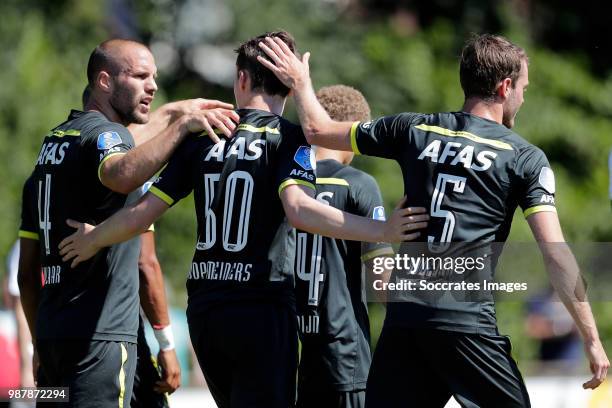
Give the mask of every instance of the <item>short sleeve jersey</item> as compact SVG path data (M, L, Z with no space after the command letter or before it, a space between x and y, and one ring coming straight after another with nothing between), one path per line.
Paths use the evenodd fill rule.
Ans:
M335 239L297 231L296 267L296 293L299 329L302 341L302 356L300 366L300 377L305 381L322 376L339 391L349 391L365 389L371 359L369 322L365 292L365 273L362 262L378 256L393 255L393 248L387 243L365 243ZM352 214L381 220L385 219L384 208L379 188L374 179L366 173L333 160L317 161L316 198L323 203Z
M213 144L207 135L191 135L181 144L149 191L171 206L193 191L197 218L197 238L193 260L187 282L189 314L202 312L211 306L223 302L248 301L283 301L294 302L293 284L294 233L286 221L279 195L288 185L299 184L314 189L315 176L313 156L300 127L274 114L258 110L244 109L237 111L241 119L233 138Z
M43 288L37 316L37 339L84 339L135 342L138 324L138 261L140 242L138 238L103 249L91 259L80 264L74 269L59 256L58 244L75 230L66 224L66 218L95 225L101 222L123 207L130 197L110 190L100 182L99 173L102 163L113 155L127 152L134 144L132 136L126 128L109 120L99 112L72 111L66 121L52 130L45 136L33 173L24 186L22 221L19 236L40 241Z
M463 112L428 114L406 113L377 119L370 122L354 124L351 130L351 144L356 153L394 159L400 164L408 206L424 206L429 209L430 220L422 239L431 251L439 253L452 243L506 242L515 209L520 205L526 217L538 211L555 211L555 184L553 172L544 153L509 129L495 122ZM386 323L415 326L431 326L467 332L492 331L495 327L495 316L493 304L472 304L463 301L452 305L421 307L404 302L390 304ZM495 264L493 260L490 272L492 280Z

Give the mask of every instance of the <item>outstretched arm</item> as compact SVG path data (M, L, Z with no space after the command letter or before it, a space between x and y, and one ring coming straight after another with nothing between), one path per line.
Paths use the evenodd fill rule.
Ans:
M212 127L216 127L229 137L236 125L231 120L239 121L239 117L233 110L217 109L204 110L183 116L150 140L124 154L117 154L110 156L101 165L99 174L101 183L113 191L125 194L129 193L147 181L166 163L171 155L187 134L197 132L206 131L216 144L219 140Z
M290 185L283 189L280 194L285 214L293 227L312 233L341 239L371 242L398 242L416 239L421 233L413 231L425 228L429 217L426 213L426 209L421 207L400 208L404 204L405 198L400 202L389 219L384 222L347 213L330 206L321 203L313 198L313 190L299 185Z
M556 212L538 212L526 217L529 225L542 253L550 281L562 301L574 320L582 336L585 346L585 350L593 377L583 384L583 388L596 388L605 380L610 363L601 343L595 321L590 307L577 263L569 247L565 242Z
M161 106L151 113L149 120L146 124L139 124L133 123L128 126L129 131L133 135L136 146L142 144L161 132L181 117L185 115L205 110L218 108L229 110L233 110L233 105L216 100L209 100L201 98L196 98L167 103ZM234 120L239 120L236 113ZM227 124L231 127L231 122Z
M63 240L59 246L64 263L73 258L71 266L72 268L96 254L100 249L132 238L146 231L169 207L165 202L150 193L146 193L138 202L131 206L122 209L96 227L71 220L66 221L68 225L77 229L77 231Z
M352 151L350 135L353 122L338 122L331 119L316 97L309 74L309 62L310 53L305 53L301 61L281 39L268 37L265 42L258 44L273 62L258 55L258 61L273 72L284 84L292 90L301 124L308 143L336 150Z

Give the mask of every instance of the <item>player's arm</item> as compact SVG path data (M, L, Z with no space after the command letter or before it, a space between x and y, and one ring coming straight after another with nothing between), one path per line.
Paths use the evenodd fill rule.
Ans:
M301 60L295 55L281 39L266 38L266 42L259 45L272 61L262 57L258 57L258 61L273 72L284 84L292 90L301 124L308 143L336 150L352 151L350 132L354 122L339 122L332 120L318 101L311 82L308 61L311 53L305 53Z
M586 354L590 364L590 368L593 375L592 379L584 383L582 387L593 389L597 387L605 380L610 363L601 343L595 321L585 291L577 263L571 250L565 242L556 212L548 211L532 213L526 218L542 253L550 281L562 301L574 320L584 341Z
M171 154L182 141L187 134L197 132L206 131L213 140L220 141L213 128L217 128L229 137L236 125L231 120L237 120L237 115L233 110L217 109L204 110L183 116L150 140L130 150L126 153L109 154L100 164L99 171L99 178L103 185L112 190L120 193L127 194L146 182L167 162Z
M96 227L88 224L77 222L73 220L67 220L67 224L77 229L77 231L60 242L59 249L64 262L73 259L71 266L73 268L81 262L90 258L98 252L101 248L125 241L145 232L169 207L167 203L148 191L137 203L122 209Z
M37 308L40 300L41 282L41 271L39 242L37 239L20 237L20 251L18 275L18 281L21 303L26 320L29 327L32 339L35 344L36 334L35 325L37 313Z
M170 323L164 283L162 272L156 253L154 232L149 230L141 235L141 250L139 260L140 290L140 303L149 322L152 326L159 345L158 362L162 368L162 379L156 383L155 390L160 393L173 392L180 386L180 368L176 354L174 340Z
M426 213L426 208L416 207L400 208L404 204L405 198L398 204L389 220L385 222L358 216L344 212L328 205L323 204L314 199L314 190L298 184L293 184L283 188L279 194L288 220L293 227L312 233L340 239L371 242L396 242L414 240L421 234L417 230L425 228L429 217Z
M131 123L128 127L134 138L135 143L137 146L149 140L154 136L161 132L178 119L184 115L203 110L213 109L217 108L230 110L233 109L233 105L223 102L215 100L209 100L201 98L197 98L167 103L161 106L150 114L149 121L145 124L141 124ZM233 120L238 121L237 113ZM232 124L228 123L229 127Z

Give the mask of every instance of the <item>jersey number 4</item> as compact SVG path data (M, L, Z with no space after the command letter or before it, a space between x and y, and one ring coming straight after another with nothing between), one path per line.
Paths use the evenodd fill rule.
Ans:
M448 183L452 185L452 191L456 193L463 193L466 185L466 178L439 172L432 198L430 212L430 217L444 218L444 224L441 235L438 239L431 235L428 236L429 250L432 252L442 252L446 250L452 241L452 238L456 222L454 214L450 211L441 208Z
M51 190L51 174L45 174L45 181L39 180L38 189L38 209L39 227L43 232L45 251L46 255L50 255L50 243L49 234L51 227L51 223L49 214ZM44 196L43 193L43 185L44 187Z
M251 205L254 185L254 181L251 175L244 171L234 171L226 179L223 215L222 242L224 250L231 252L240 252L247 244ZM212 248L217 240L217 216L212 209L213 201L215 197L216 185L220 179L220 173L208 174L204 175L205 213L205 226L204 237L200 237L195 248L199 250L206 250ZM239 184L242 184L241 197L236 197ZM235 211L239 212L236 218ZM233 221L238 223L233 225Z
M323 239L321 235L297 232L296 259L296 271L298 278L309 283L308 306L318 306L319 302L319 291L320 283L324 281L324 276L321 272L322 251ZM322 192L317 195L316 200L324 204L330 205L328 199L332 199L334 193L328 192ZM312 252L308 255L307 246L309 237L312 237ZM306 266L308 261L309 268Z

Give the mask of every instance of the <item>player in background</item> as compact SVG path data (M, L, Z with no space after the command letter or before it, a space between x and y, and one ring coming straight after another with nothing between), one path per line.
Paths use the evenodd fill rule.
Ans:
M521 207L541 250L552 283L580 330L593 377L583 384L583 388L596 388L605 380L610 363L602 346L590 306L584 294L577 264L564 239L554 205L554 176L544 153L511 130L528 84L528 59L525 51L502 37L485 34L471 38L463 49L460 66L460 75L465 101L461 111L435 114L404 113L363 123L333 121L317 101L310 79L307 54L300 60L281 43L269 37L259 45L273 62L264 58L258 59L292 89L301 123L308 141L317 145L396 160L401 166L408 205L430 206L431 220L424 235L419 238L431 252L442 251L453 243L503 243L507 238L515 208ZM531 405L520 373L510 354L510 341L498 334L493 301L471 302L458 300L445 303L408 301L389 303L384 327L375 352L367 386L366 407L443 407L452 394L463 407L525 407ZM495 259L491 259L485 269L493 280ZM407 277L396 269L391 279Z
M302 345L300 363L298 371L298 393L297 408L316 408L335 407L362 408L365 403L365 388L371 361L370 332L366 294L366 271L371 271L374 258L394 255L392 247L386 243L377 244L329 238L297 231L296 280L296 294L299 328ZM385 221L384 205L378 185L371 176L350 166L354 156L352 152L332 150L313 145L317 160L316 196L317 200L349 213ZM333 120L341 121L366 121L370 119L370 108L362 94L354 88L342 85L321 88L317 93L317 99Z
M134 149L133 137L125 127L131 123L147 124L151 105L157 88L155 81L156 69L152 54L143 44L127 40L109 40L96 47L90 56L87 71L91 95L86 112L72 111L68 119L46 135L31 179L35 208L28 208L34 228L22 228L36 244L27 243L21 259L32 264L39 262L43 272L43 287L38 286L32 265L24 269L21 290L23 304L44 375L44 383L39 382L40 386L69 386L70 405L80 407L104 407L127 406L130 402L135 365L138 318L138 259L141 241L135 240L107 248L95 259L75 269L64 263L58 255L58 238L67 234L66 218L75 218L97 223L116 212L139 193L129 195L160 169L175 148L189 132L207 130L215 137L211 125L231 135L237 115L229 109L231 105L211 102L212 108L169 118L167 126L155 121L148 130L154 137ZM32 255L31 249L40 250L38 257Z
M19 240L17 240L11 248L7 256L6 269L7 273L8 293L11 309L14 310L18 344L19 370L20 375L19 388L35 387L32 364L33 362L33 346L31 337L21 302L17 276L18 276L19 259L20 255ZM24 403L22 408L35 407L35 402Z
M294 51L294 42L289 34L281 31L249 39L238 48L234 89L240 122L233 138L216 144L193 133L176 151L158 179L140 202L119 212L97 227L69 221L78 230L59 245L65 261L73 258L73 266L92 256L102 247L134 237L193 189L198 227L198 235L191 270L187 281L188 305L187 313L191 339L209 388L218 406L284 408L295 404L295 386L298 352L293 272L295 252L295 227L314 233L371 242L413 239L419 234L414 231L424 227L427 216L417 215L425 209L411 208L395 211L388 222L348 214L315 200L314 158L300 128L281 117L289 90L257 61L257 56L263 55L257 44L267 35L275 36Z

